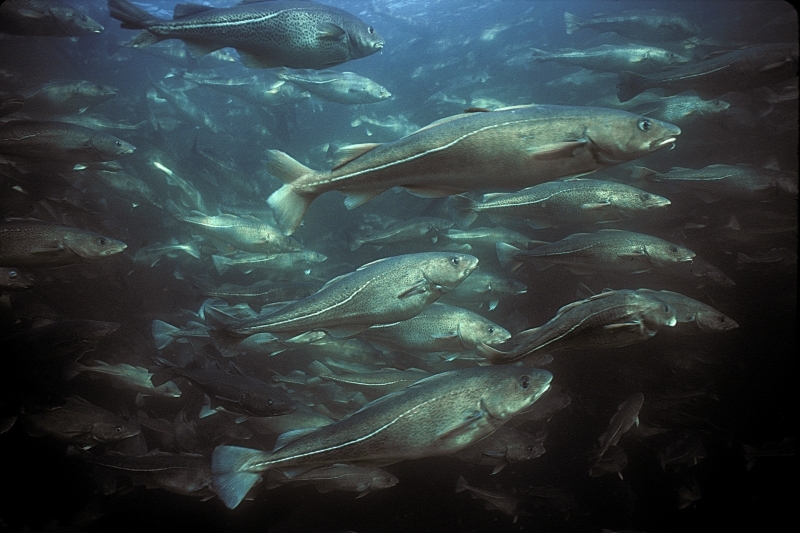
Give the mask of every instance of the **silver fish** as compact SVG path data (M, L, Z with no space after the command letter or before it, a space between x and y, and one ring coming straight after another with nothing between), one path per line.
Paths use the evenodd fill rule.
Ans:
M689 59L671 51L651 46L631 44L619 45L606 44L591 48L578 50L570 49L562 49L555 52L533 49L532 61L553 61L564 64L578 66L596 71L617 73L624 70L640 73L652 73L671 66L689 62Z
M233 446L217 446L212 455L213 485L218 495L229 508L235 508L265 471L269 469L369 461L387 464L403 460L451 454L490 434L509 420L518 412L530 406L548 389L553 375L544 370L508 365L475 367L441 373L421 380L401 391L384 396L368 404L355 413L333 424L299 435L290 435L278 440L273 453Z
M329 70L318 71L310 70L292 71L288 69L280 69L275 73L279 79L289 82L325 100L345 104L364 104L377 102L388 98L392 95L386 88L370 79L351 72L341 72Z
M6 0L0 4L0 32L17 35L40 36L75 37L100 33L105 29L102 25L82 12L59 0Z
M677 325L672 330L679 333L713 332L730 330L738 327L738 323L724 314L710 306L699 301L679 293L665 290L657 291L645 289L638 290L664 302L676 310Z
M580 18L568 12L564 12L564 20L567 34L572 34L583 28L590 28L600 32L614 32L627 38L648 42L679 41L696 35L700 30L696 24L681 14L654 10L628 10L613 14L597 14L587 19Z
M201 231L232 246L237 250L255 253L262 253L271 254L287 252L297 252L302 250L302 245L295 239L285 235L272 225L253 216L228 214L208 215L196 211L189 214L174 214L175 218L191 225Z
M642 407L645 398L642 393L634 393L618 406L617 411L612 417L606 430L598 439L600 446L598 450L594 453L595 458L594 465L598 464L610 447L616 445L623 434L625 434L634 424L638 425L638 414Z
M382 144L363 144L340 148L340 162L329 172L319 172L306 167L281 151L268 151L268 171L286 184L267 198L280 228L289 234L296 229L312 201L326 191L337 190L349 195L344 204L351 210L396 185L420 196L439 197L487 187L486 176L492 176L491 187L495 189L517 189L558 178L586 174L643 156L672 144L681 130L675 126L622 111L602 108L538 105L505 108L490 112L467 113L441 119L399 140Z
M114 160L135 151L135 147L129 143L109 134L74 124L51 121L16 120L0 124L0 154L16 157L47 161L57 161L71 163L83 163Z
M201 56L222 48L231 47L236 49L244 65L249 68L270 68L282 66L293 68L327 68L376 53L383 48L384 41L374 29L353 15L340 9L308 1L247 2L225 8L216 8L194 4L180 4L176 5L173 21L160 19L124 0L109 0L108 4L111 17L121 21L121 28L144 30L131 42L134 47L145 47L166 39L182 39L195 56Z

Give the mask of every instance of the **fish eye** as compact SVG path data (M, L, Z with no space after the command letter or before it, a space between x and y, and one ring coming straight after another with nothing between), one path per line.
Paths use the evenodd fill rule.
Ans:
M533 445L529 445L526 447L526 451L529 453L533 453L535 448Z
M488 333L492 334L493 332L494 334L494 328L493 326L489 326L488 329Z
M652 122L651 124L650 120L644 119L640 119L638 123L638 126L640 130L645 132L649 131L652 127Z
M452 257L450 261L454 266L458 266L460 262L460 259L457 257Z
M97 245L101 246L105 246L108 242L104 237L98 237L95 241Z
M269 398L268 400L267 398L266 404L269 408L270 407L274 405L274 400L271 398Z
M123 431L123 427L121 426L115 426L114 429L115 432L120 433Z
M87 19L86 15L81 15L80 18L80 20L84 21L88 20Z
M374 28L370 26L367 29L369 34L374 34Z
M678 248L677 246L673 246L672 245L671 250L673 253L677 253L678 252Z
M8 277L11 279L17 278L18 274L16 271L12 270L10 271L8 271Z
M122 145L122 142L118 140L116 142L115 140L115 145L119 147L123 146Z
M651 199L651 195L649 193L645 193L641 195L641 199L644 201L647 201Z
M525 389L529 388L530 384L531 381L529 376L525 375L520 378L520 386L523 388L521 389Z

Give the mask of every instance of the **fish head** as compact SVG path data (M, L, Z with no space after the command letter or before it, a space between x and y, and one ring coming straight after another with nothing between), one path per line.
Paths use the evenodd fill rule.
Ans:
M130 154L135 151L135 146L112 135L106 134L100 134L98 131L98 135L93 135L86 143L87 155L95 161L103 161L114 160L121 156Z
M657 266L664 266L678 263L689 262L696 256L695 252L683 246L676 244L667 242L653 245L645 245L645 253L653 264Z
M249 390L244 392L241 396L239 402L243 408L254 416L275 416L287 414L294 412L297 406L294 401L284 392L281 389L275 388L272 390Z
M550 372L542 369L525 367L521 365L508 365L500 367L492 367L498 370L493 372L490 379L491 383L487 383L486 391L481 400L482 407L492 419L499 420L501 424L505 422L518 413L528 408L548 390L553 376Z
M459 324L459 334L465 346L472 347L480 346L481 344L490 345L496 345L504 342L511 338L511 333L501 326L478 315L470 316L463 319Z
M399 482L398 478L390 473L380 468L377 468L370 472L370 481L369 488L382 489L389 488L395 485Z
M33 280L21 272L14 268L0 268L0 287L4 290L18 290L30 288L34 284Z
M125 243L118 240L91 232L75 231L67 235L64 239L66 245L72 252L86 260L96 260L122 252L127 246Z
M665 326L674 327L677 323L677 312L675 308L667 303L656 298L646 298L647 301L643 302L639 315L641 319L641 324L651 336Z
M584 135L591 144L595 159L603 166L610 166L642 157L662 148L674 146L675 138L682 132L679 127L659 120L623 111L604 109L595 114L588 122Z
M114 442L129 438L138 435L140 431L139 427L134 423L120 419L114 419L117 417L110 418L95 421L91 427L91 435L93 440L102 443Z
M74 36L81 36L94 34L103 32L104 28L101 24L84 14L68 5L50 5L48 10L53 17L58 28L67 35Z
M478 262L478 258L468 254L448 253L432 253L426 258L421 260L419 266L423 273L424 278L429 282L446 291L452 290L464 280L477 268Z
M660 54L665 64L674 65L687 63L691 60L686 57L668 50L662 50Z
M76 89L79 94L89 97L107 99L113 97L118 93L118 89L113 87L84 80L78 84Z
M519 462L533 459L542 455L545 451L540 440L534 435L525 434L524 438L516 440L509 444L506 450L506 459L510 462Z
M384 46L385 42L382 36L372 27L357 19L344 25L348 37L351 59L366 57L382 50Z
M739 326L737 322L722 313L710 309L708 310L702 310L696 313L695 318L696 325L704 332L725 331L736 328Z
M726 101L719 99L714 99L712 100L704 101L701 111L705 113L709 113L714 114L723 112L730 108L730 103Z

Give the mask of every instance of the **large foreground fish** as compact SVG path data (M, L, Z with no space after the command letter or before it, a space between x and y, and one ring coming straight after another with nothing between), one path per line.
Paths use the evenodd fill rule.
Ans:
M268 68L279 67L323 69L378 52L383 48L384 42L374 29L353 15L339 9L309 1L287 1L243 2L226 9L194 4L177 4L172 21L160 19L124 0L108 0L110 16L122 22L121 28L144 30L130 43L135 47L145 47L167 39L180 39L186 43L193 55L201 56L226 47L235 47L245 67L253 68Z
M306 167L284 153L276 150L268 152L268 171L286 183L267 199L281 229L290 234L298 226L311 202L326 191L336 190L349 194L344 204L351 209L398 185L415 194L427 197L439 197L479 189L500 189L515 190L563 177L582 175L641 157L673 143L681 129L670 124L622 111L603 108L542 105L529 105L504 108L489 112L468 113L444 118L396 141L380 144L361 144L341 148L341 161L329 172L319 172Z
M545 370L510 365L474 367L444 372L421 380L405 389L379 398L348 417L329 425L309 431L290 432L279 437L273 452L230 446L219 446L213 451L212 462L213 487L228 508L235 508L265 471L275 468L299 467L368 461L387 465L402 460L452 454L488 435L507 422L516 414L530 407L550 386L552 374Z

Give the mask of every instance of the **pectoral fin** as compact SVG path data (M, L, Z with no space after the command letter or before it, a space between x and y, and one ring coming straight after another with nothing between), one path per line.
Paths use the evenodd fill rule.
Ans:
M533 154L535 160L550 160L567 159L573 157L576 151L585 147L589 142L585 140L576 140L572 141L567 141L539 146L534 147L528 150Z

